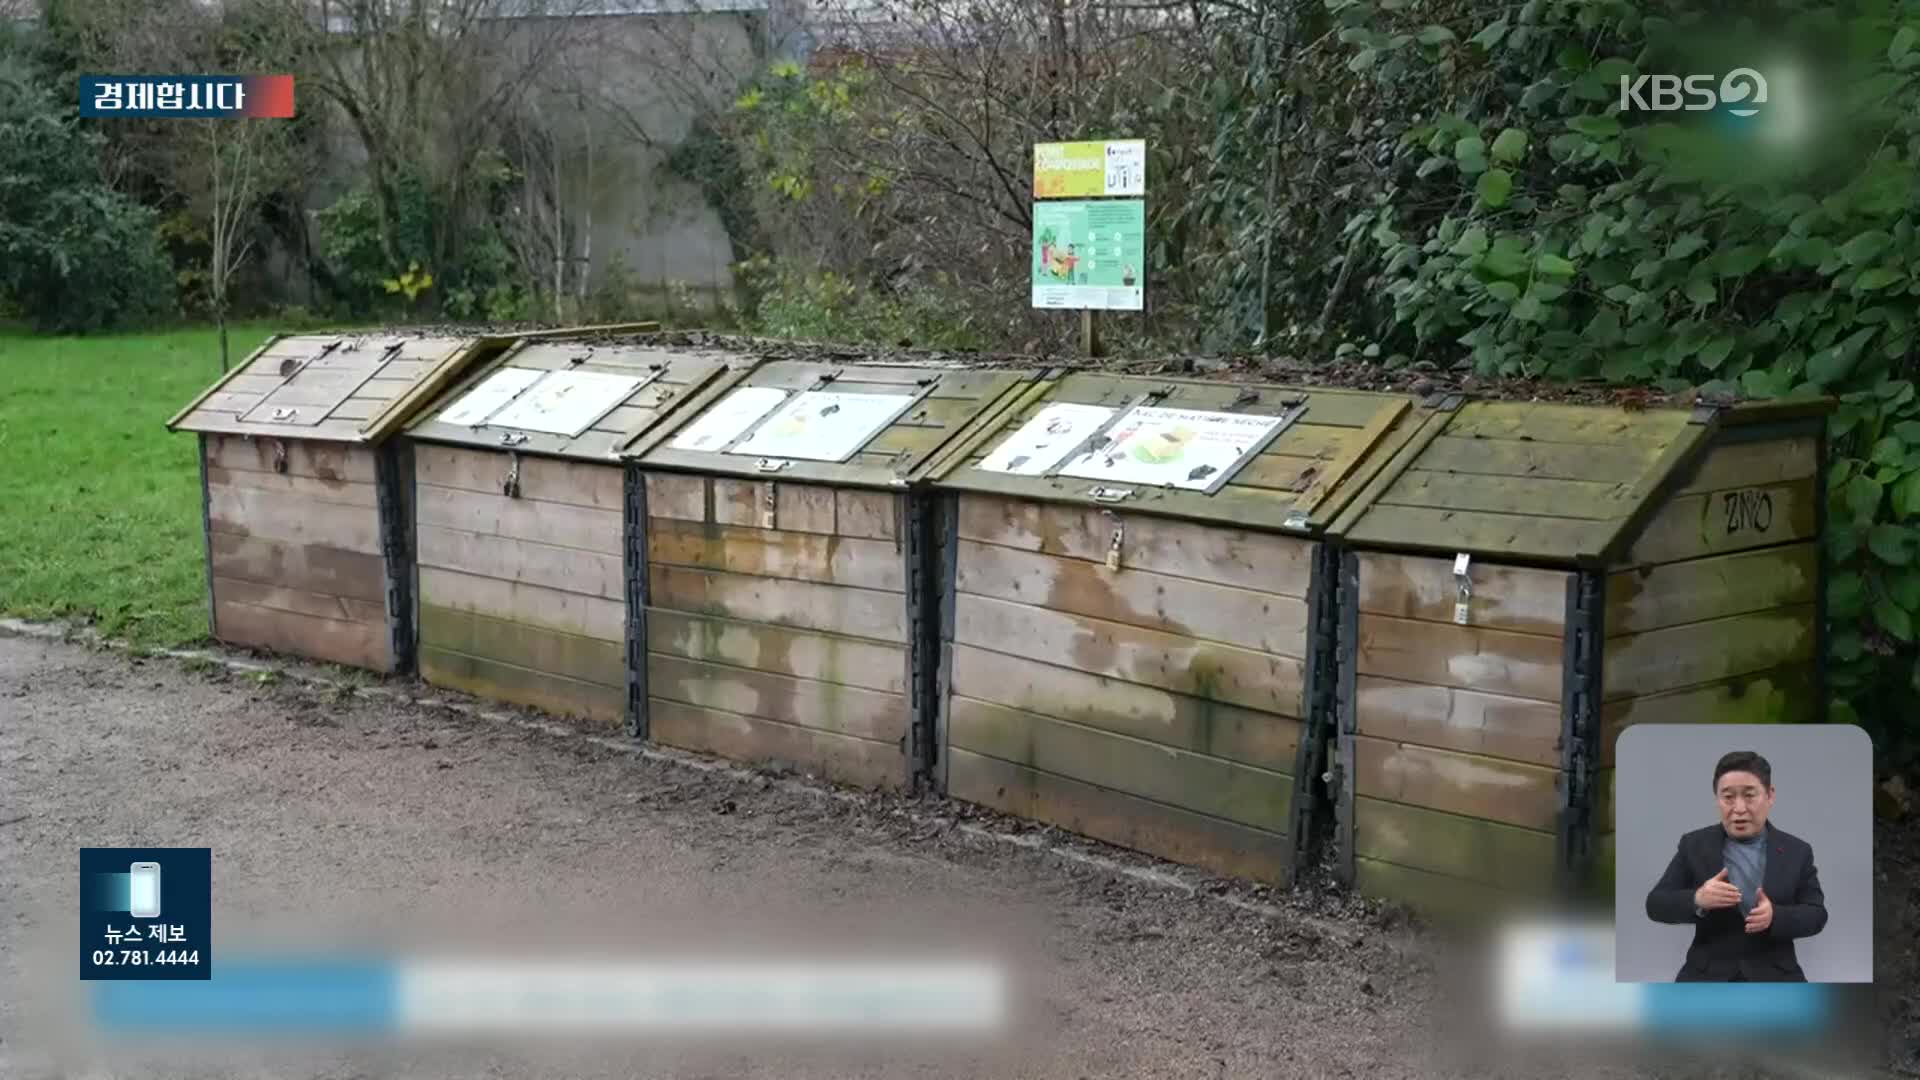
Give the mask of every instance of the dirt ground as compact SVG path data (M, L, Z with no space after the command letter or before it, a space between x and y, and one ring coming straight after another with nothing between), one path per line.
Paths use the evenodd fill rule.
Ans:
M1199 887L1166 886L1048 849L1058 835L972 814L941 801L829 796L780 778L713 771L435 706L0 633L0 1076L504 1076L531 1075L1199 1077L1789 1077L1810 1073L1664 1052L1523 1051L1492 1039L1442 949L1389 912L1347 901L1270 895L1160 867L1156 872ZM674 947L686 954L956 956L1005 961L1014 981L1017 1018L1006 1040L865 1050L616 1047L493 1044L451 1047L311 1046L209 1054L206 1047L105 1049L79 1041L70 1028L77 846L212 846L217 946L224 956L254 945L480 949L591 944L607 956ZM1920 868L1910 836L1881 894L1897 904L1920 901ZM1914 1025L1912 937L1901 954L1908 994L1883 996L1881 1020ZM1879 1034L1874 1058L1912 1050ZM1118 866L1152 868L1149 860L1105 850ZM1033 839L1025 846L984 835L997 829Z

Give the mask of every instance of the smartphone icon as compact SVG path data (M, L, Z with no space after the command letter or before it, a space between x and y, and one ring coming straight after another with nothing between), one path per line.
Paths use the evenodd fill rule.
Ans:
M156 862L136 862L131 864L129 877L130 883L130 914L137 918L157 918L161 911L160 865Z

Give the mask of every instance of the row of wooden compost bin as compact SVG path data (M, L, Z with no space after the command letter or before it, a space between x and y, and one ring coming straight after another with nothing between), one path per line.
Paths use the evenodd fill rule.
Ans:
M1444 907L1535 897L1610 874L1612 746L1622 727L1640 722L1809 721L1823 717L1824 402L1625 408L952 365L771 360L582 330L513 337L311 336L276 339L172 422L201 435L211 616L217 638L392 672L417 664L423 679L672 745L878 788L925 788L1142 851L1251 879L1283 884L1324 834L1338 873L1364 891Z

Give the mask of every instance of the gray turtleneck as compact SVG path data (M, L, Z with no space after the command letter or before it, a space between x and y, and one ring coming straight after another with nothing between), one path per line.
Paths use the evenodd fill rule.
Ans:
M1763 882L1766 865L1765 832L1748 840L1727 836L1723 848L1723 855L1731 882L1739 888L1741 896L1738 906L1743 916L1750 913L1757 902L1757 893Z

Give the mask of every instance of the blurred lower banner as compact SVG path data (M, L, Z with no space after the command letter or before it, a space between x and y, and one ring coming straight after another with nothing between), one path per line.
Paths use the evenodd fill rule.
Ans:
M1009 1008L1006 972L983 963L645 963L497 960L236 959L224 955L210 979L194 983L121 981L89 984L91 1020L100 1034L375 1036L590 1032L600 1034L642 1033L895 1035L993 1032L1005 1026Z

